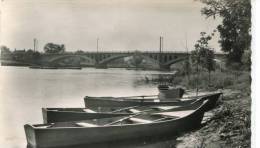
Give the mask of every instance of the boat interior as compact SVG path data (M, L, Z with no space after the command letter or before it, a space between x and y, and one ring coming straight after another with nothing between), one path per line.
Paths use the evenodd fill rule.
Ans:
M142 111L144 112L139 112L139 110L135 109L134 111L132 110L134 114L126 116L115 117L109 118L95 119L79 121L67 122L60 122L48 124L42 124L34 125L34 127L43 128L67 127L98 127L103 126L120 125L139 124L152 123L160 121L164 121L169 120L181 118L187 116L195 111L203 104L205 104L205 101L199 101L195 103L190 105L177 108L173 108L166 110L154 112L148 112ZM159 107L153 107L150 109L162 109Z
M94 107L90 108L43 108L44 110L49 111L53 111L68 112L77 112L92 113L97 113L112 112L117 110L121 110L123 108L121 107Z
M196 101L195 101L188 105L180 106L170 106L162 105L144 106L133 106L122 108L119 107L117 108L103 107L99 107L95 109L85 108L46 108L46 110L50 111L54 111L71 112L75 112L94 113L125 113L129 114L133 113L133 114L145 112L157 112L161 111L176 110L174 111L180 110L184 110L197 108L202 102L200 104L198 101L200 100ZM199 103L196 103L197 101Z
M157 122L162 121L170 120L174 119L181 118L188 115L189 114L190 114L195 111L193 110L188 110L184 111L179 111L165 112L153 113L149 114L145 114L139 113L128 116L115 117L111 118L94 119L90 120L86 120L69 122L59 122L47 124L41 124L33 125L33 127L41 128L45 128L72 127L99 127L103 126L120 125L139 124L144 124Z
M124 101L136 101L153 102L170 101L174 101L172 100L179 101L190 100L199 99L203 97L209 96L215 93L219 93L217 92L212 92L210 93L206 92L204 93L200 93L200 95L193 94L191 95L185 95L185 97L177 98L168 98L161 100L159 99L158 95L142 96L136 96L120 97L94 97L86 96L85 99L103 99L107 100Z
M130 106L132 107L118 108L112 108L112 109L108 107L94 109L86 108L46 108L47 111L51 111L66 112L74 112L79 113L77 112L84 113L104 113L125 114L138 113L145 112L149 112L164 111L169 110L171 109L181 107L179 106Z

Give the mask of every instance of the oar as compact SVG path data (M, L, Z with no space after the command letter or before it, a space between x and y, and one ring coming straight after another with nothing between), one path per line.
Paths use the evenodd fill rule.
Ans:
M138 107L140 106L131 106L129 107L123 108L113 111L109 112L112 113L114 113L126 110L131 109Z
M104 126L116 124L115 123L121 122L128 119L139 115L143 113L144 112L150 111L154 109L149 109L147 110L141 111L135 114L131 115L127 117L122 118L118 120L112 122L104 125Z
M122 118L118 120L112 122L104 125L105 126L112 125L123 121L136 116L140 115L142 113L136 113L138 114L131 115L127 117Z

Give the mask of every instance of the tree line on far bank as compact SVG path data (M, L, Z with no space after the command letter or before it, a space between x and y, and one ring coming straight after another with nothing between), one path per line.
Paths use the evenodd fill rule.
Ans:
M51 54L58 54L65 53L65 45L63 44L47 43L46 45L45 43L44 49L43 47L44 53ZM1 53L4 54L12 53L12 51L7 46L3 45L1 47ZM25 50L26 49L22 50L16 50L15 48L14 52L23 52L21 51L28 52L37 52L39 51L35 51L31 49Z

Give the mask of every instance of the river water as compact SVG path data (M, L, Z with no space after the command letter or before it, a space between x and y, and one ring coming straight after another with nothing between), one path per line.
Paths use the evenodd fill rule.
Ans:
M155 84L143 84L138 82L146 76L157 74L165 74L165 72L153 71L139 71L120 69L103 69L85 68L81 70L58 70L36 69L30 69L27 67L10 67L0 66L0 136L1 140L0 147L9 148L26 148L26 142L23 125L27 123L42 123L41 108L44 107L84 107L83 97L87 95L92 96L122 96L145 95L153 95L158 94L157 87Z

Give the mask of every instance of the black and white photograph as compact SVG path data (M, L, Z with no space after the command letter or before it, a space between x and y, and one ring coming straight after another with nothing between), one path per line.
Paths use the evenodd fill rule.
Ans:
M254 7L257 0L79 0L0 0L0 44L1 50L0 65L0 147L5 148L252 148L258 148L255 144L255 120L256 116L254 111L256 107L252 93L257 89L250 86L254 82L255 58L255 27Z

